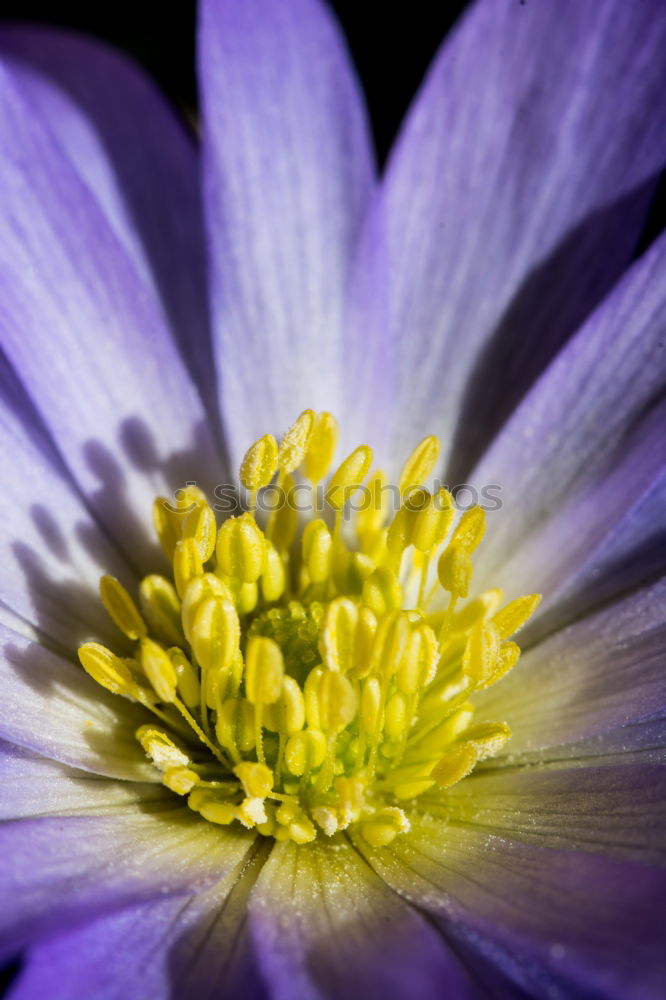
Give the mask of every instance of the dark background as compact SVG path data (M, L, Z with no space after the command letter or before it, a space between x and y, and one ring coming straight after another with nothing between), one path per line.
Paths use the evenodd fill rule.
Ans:
M379 158L383 162L405 111L440 41L467 5L463 0L413 0L394 9L375 0L329 0L344 29L367 96ZM34 21L60 25L88 32L126 51L144 66L180 110L189 116L196 115L197 101L194 52L196 1L187 0L157 4L141 0L130 3L93 0L85 6L77 0L0 0L0 20ZM643 249L666 224L666 185L662 184L661 194L656 202L639 249ZM19 966L15 964L0 972L0 996Z
M328 0L343 27L367 96L379 159L383 163L402 118L441 40L468 4L469 0L410 0L393 8L376 0ZM159 83L175 105L190 117L196 113L195 34L196 0L180 0L157 3L152 0L94 0L85 4L80 0L0 0L0 20L36 21L61 25L90 33L124 50L141 63ZM643 250L666 223L666 184L662 187L638 251Z
M460 0L412 0L406 5L396 5L395 11L375 0L339 0L331 3L348 37L354 59L362 77L371 110L379 152L383 158L409 101L441 39L466 4ZM94 0L85 4L78 0L0 0L0 20L38 21L72 27L86 31L123 49L144 65L176 104L190 112L196 108L196 84L194 58L196 0L156 3L139 0L129 3Z

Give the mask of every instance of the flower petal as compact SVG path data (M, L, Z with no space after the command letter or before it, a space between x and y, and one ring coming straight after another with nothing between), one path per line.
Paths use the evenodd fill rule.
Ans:
M427 911L450 935L493 962L531 996L631 997L635 1000L657 1000L663 994L664 960L662 927L657 917L666 887L666 870L575 851L544 849L471 828L420 817L409 836L398 838L390 850L372 850L359 841L359 847L375 870L395 890Z
M631 257L645 217L646 207L666 157L666 106L661 98L666 82L666 7L657 1L628 5L620 0L553 0L521 4L485 0L473 5L437 57L415 102L389 164L384 189L391 317L388 343L396 345L395 452L406 455L421 435L439 430L451 451L448 473L456 484L547 362L613 284Z
M300 409L311 406L339 411L346 381L341 317L349 260L372 181L370 142L359 92L337 29L320 0L204 0L201 8L200 65L204 110L205 195L212 252L211 270L214 335L222 410L232 455L238 460L250 442L264 433L286 430Z
M20 630L47 637L70 655L76 644L94 635L103 642L117 641L119 634L103 610L96 588L102 573L111 573L131 585L134 581L132 572L94 520L72 481L35 410L10 369L0 366L0 453L11 457L11 474L4 477L3 494L6 507L3 523L9 549L0 563L0 619Z
M575 572L594 573L594 550L601 549L642 497L653 489L663 473L664 463L660 443L666 423L666 410L660 400L666 375L666 351L663 316L666 305L666 239L665 235L633 267L614 292L556 358L508 422L473 475L474 484L498 484L502 489L502 510L492 514L491 529L478 554L477 569L480 579L505 588L509 596L529 590L546 594L546 607L561 586L575 586Z
M203 485L217 473L214 452L200 401L187 375L153 293L118 240L86 182L76 172L72 162L26 104L9 72L0 70L0 131L13 137L0 159L0 331L5 349L18 376L51 433L61 455L93 507L121 548L139 562L154 550L146 546L146 527L153 495L200 476ZM190 453L196 444L196 464Z
M408 996L453 995L462 999L476 995L457 959L447 945L417 913L406 906L378 879L345 840L334 845L313 843L301 848L291 843L276 844L259 877L249 902L250 924L263 977L270 983L273 1000L289 1000L296 996L304 1000L356 996L400 1000Z
M266 852L264 841L257 851L256 841L242 860L211 888L201 892L143 903L100 918L39 944L31 949L25 969L11 993L13 1000L27 999L47 993L54 1000L69 1000L76 995L93 996L99 1000L166 1000L175 994L209 1000L219 997L221 982L226 995L251 1000L261 1000L266 996L247 940L245 902ZM120 951L124 961L118 965L115 958Z
M662 764L603 766L579 766L574 759L566 766L517 770L510 766L488 773L480 770L445 793L429 794L419 799L419 809L458 825L468 826L542 847L592 852L644 863L663 864L666 860L666 845L663 832L666 824L666 769Z
M139 807L118 807L114 816L53 818L15 821L0 826L0 843L3 857L12 859L0 872L0 888L4 899L13 902L0 913L0 950L4 956L43 936L61 933L83 922L132 904L163 898L169 893L196 892L219 880L242 861L253 839L247 832L220 829L204 821L187 808L159 802L145 802Z
M512 673L477 699L478 712L493 718L505 718L512 728L513 736L506 753L517 754L594 738L628 724L657 718L662 712L666 696L666 676L663 669L663 651L666 632L666 578L651 587L643 589L595 614L584 618L529 650Z
M0 820L11 820L49 816L87 815L100 816L126 806L151 799L170 799L173 803L173 796L163 785L111 780L52 761L21 748L0 742L0 776L4 794L0 803Z
M0 715L0 738L45 756L87 771L135 781L155 781L156 773L145 757L134 736L135 729L147 720L145 710L107 692L89 678L83 669L24 636L0 624L2 651L0 658L0 675L3 693Z
M184 357L199 385L207 387L207 400L213 404L212 371L207 312L205 256L196 146L150 80L126 57L94 39L52 28L3 25L0 31L0 51L30 105L31 114L50 124L59 142L88 186L93 190L114 231L146 279L154 281Z

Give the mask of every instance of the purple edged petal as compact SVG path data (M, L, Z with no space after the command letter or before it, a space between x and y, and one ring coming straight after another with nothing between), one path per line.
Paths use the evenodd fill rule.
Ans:
M663 668L663 653L666 636L666 583L665 579L577 622L527 651L515 669L499 683L475 699L481 717L506 719L514 734L506 749L509 755L535 751L602 736L625 725L661 717L666 699L666 674Z
M491 962L531 996L602 997L617 1000L660 1000L666 975L661 922L659 916L666 887L666 870L568 850L545 849L469 827L423 817L414 819L413 830L408 836L398 837L390 849L372 850L359 839L358 846L380 877L393 889L428 912L448 934Z
M117 807L114 815L97 817L74 817L21 820L0 826L0 846L3 858L10 860L0 871L0 890L5 904L0 915L0 951L4 957L38 938L62 932L120 908L167 897L169 893L192 893L215 883L243 860L254 838L247 832L219 829L173 801L167 802L144 802L139 806Z
M200 76L203 94L205 199L212 254L210 274L215 346L223 416L232 456L239 459L249 442L267 431L282 432L303 407L329 408L340 414L349 380L344 364L342 305L350 258L372 182L370 141L359 91L340 34L320 0L204 0L201 7L200 42Z
M16 78L33 115L46 122L83 179L93 191L115 233L144 276L154 282L184 358L214 411L214 399L207 310L206 275L198 158L195 144L150 80L123 55L92 39L51 28L3 26L0 32L0 54Z
M121 548L139 562L147 553L146 529L154 493L173 489L192 478L205 484L219 473L201 402L186 373L151 287L146 284L114 233L88 185L76 172L73 163L26 104L10 73L0 71L0 132L12 137L0 160L0 334L10 362L48 428L64 461L95 510Z
M461 1000L478 996L455 955L418 913L405 905L374 874L345 840L334 845L315 843L300 847L292 843L276 844L259 877L249 902L249 919L260 968L275 1000L318 1000L356 996L374 1000L403 1000L417 996L452 995Z
M576 759L565 765L521 769L512 762L496 771L491 761L488 770L481 769L446 792L421 796L418 809L456 824L519 840L540 847L591 852L643 863L664 864L666 860L666 767L662 764L599 766L581 766Z
M0 803L0 821L51 816L88 815L105 815L123 807L152 799L163 800L173 796L163 785L114 780L70 767L37 755L30 751L0 741L0 777L3 793Z
M666 81L666 7L658 0L629 5L620 0L548 0L523 4L483 0L472 6L435 61L403 129L387 171L383 193L388 251L387 293L391 301L388 343L393 346L398 383L395 398L394 454L406 456L421 435L435 431L443 436L450 459L447 474L458 483L536 376L610 288L629 261L642 227L647 205L666 157L666 106L662 98Z
M253 845L241 862L209 890L140 904L92 921L84 926L40 942L31 949L23 972L9 995L13 1000L26 1000L47 994L53 1000L71 1000L75 996L87 996L102 1000L165 1000L175 996L214 1000L222 994L247 1000L261 1000L269 995L262 983L247 937L245 903L266 851L265 846L257 851ZM124 960L118 964L118 954L122 954Z
M80 666L0 624L0 678L3 694L0 716L0 738L45 756L87 771L137 781L154 781L158 775L146 759L134 735L136 728L151 718L146 710L106 691L93 681Z
M110 572L130 584L134 582L132 572L91 515L33 407L10 369L0 361L0 454L11 458L11 473L4 480L5 511L3 520L7 549L0 563L0 619L21 631L46 636L69 655L78 643L94 634L102 641L114 643L120 635L101 605L97 588L100 575Z
M490 530L478 552L475 569L482 585L502 586L509 595L533 591L544 593L546 609L561 587L576 587L575 572L594 573L594 551L603 547L645 494L649 494L664 473L662 441L666 420L666 410L660 401L666 376L665 312L666 304L666 235L633 266L621 283L557 357L512 416L472 476L474 485L495 484L501 488L502 509L490 515Z

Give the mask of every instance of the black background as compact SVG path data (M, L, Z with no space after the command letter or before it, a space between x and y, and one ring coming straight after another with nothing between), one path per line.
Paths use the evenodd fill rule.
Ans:
M379 154L383 158L411 97L440 41L466 4L460 0L416 0L396 6L394 12L377 0L338 0L331 3L346 33L368 97ZM86 4L72 0L0 0L0 19L5 20L38 21L72 27L89 32L127 51L147 68L177 105L189 111L197 107L194 52L196 0L179 0L158 4L139 1L135 4L94 0Z
M441 40L466 6L462 0L412 0L393 9L377 0L338 0L331 3L344 29L367 96L380 162L384 161L399 124L418 85ZM156 3L141 2L127 3L93 0L85 5L75 0L0 0L0 20L36 21L65 26L88 32L123 49L143 65L180 109L189 116L196 115L197 99L194 52L196 0ZM666 219L666 190L663 184L639 248L644 248L664 226ZM0 972L0 993L16 967Z

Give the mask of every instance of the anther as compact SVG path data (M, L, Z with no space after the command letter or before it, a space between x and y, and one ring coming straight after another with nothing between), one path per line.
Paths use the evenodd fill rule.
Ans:
M216 553L220 568L227 576L236 578L245 583L256 582L262 574L265 560L265 539L261 530L251 516L247 513L237 517L229 518L220 528L217 540Z
M174 551L173 561L174 579L178 596L183 599L188 584L192 579L203 574L203 566L197 543L194 538L186 538L177 542Z
M325 411L316 415L312 428L305 456L303 462L303 470L308 479L315 485L322 480L329 470L337 445L339 431L337 421L333 415Z
M422 485L432 471L438 458L440 447L439 439L434 436L427 436L415 448L403 467L399 482L399 488L401 496L405 495L409 490Z
M86 671L93 679L103 687L115 694L119 694L130 698L134 697L137 687L130 671L120 658L101 644L89 642L82 645L78 651L79 660Z
M175 700L178 680L174 666L165 650L155 642L148 638L141 639L140 656L141 665L159 700L163 702L170 703Z
M368 472L372 461L372 450L367 446L363 445L355 449L341 464L333 475L326 493L326 498L331 507L340 511L344 505L360 487Z
M206 502L198 505L188 514L183 523L182 534L183 539L191 538L195 541L201 562L205 563L211 558L215 550L217 530L215 515L213 511Z
M277 469L278 461L278 448L276 440L272 434L266 434L252 445L247 451L240 466L240 480L243 486L251 493L255 493L270 483Z
M120 582L114 576L106 575L100 579L100 594L105 608L115 624L128 638L135 640L147 634L146 626L132 598Z
M296 470L305 457L314 423L315 415L311 409L305 409L284 435L279 446L278 455L278 463L280 470L284 473L291 473Z

